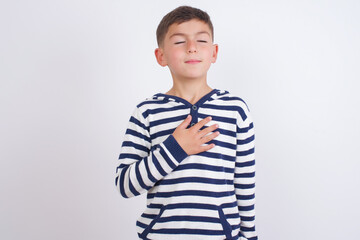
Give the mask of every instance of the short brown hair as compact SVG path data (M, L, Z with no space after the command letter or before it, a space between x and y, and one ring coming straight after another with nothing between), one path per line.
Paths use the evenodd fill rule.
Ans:
M158 46L162 45L166 34L167 33L170 26L175 23L180 24L189 21L193 19L197 19L204 22L205 23L209 26L211 32L212 40L214 40L214 32L212 23L210 19L210 16L205 12L199 9L188 6L181 6L171 11L171 12L165 15L159 24L156 33Z

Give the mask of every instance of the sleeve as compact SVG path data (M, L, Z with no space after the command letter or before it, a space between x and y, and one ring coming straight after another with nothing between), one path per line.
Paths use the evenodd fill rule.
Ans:
M116 169L115 185L123 197L127 198L139 195L154 186L156 182L160 180L175 169L179 165L181 161L187 157L186 153L171 134L159 145L152 147L151 144L151 139L149 131L149 124L143 116L139 108L136 108L130 119L121 148L119 158L119 165Z
M240 240L258 240L255 228L255 150L255 139L253 122L249 111L245 103L244 106L240 108L237 126L237 149L234 181L238 207L241 220L240 231Z

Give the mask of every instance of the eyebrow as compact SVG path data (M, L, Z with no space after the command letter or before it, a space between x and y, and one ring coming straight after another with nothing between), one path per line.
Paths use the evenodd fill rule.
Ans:
M185 36L188 34L182 33L176 33L172 34L169 38L170 39L175 36ZM202 32L198 32L194 35L206 34L210 36L210 33L206 31L200 31Z

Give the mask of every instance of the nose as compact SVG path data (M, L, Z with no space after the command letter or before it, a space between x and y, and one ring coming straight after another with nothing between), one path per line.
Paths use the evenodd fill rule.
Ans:
M188 46L187 44L188 51L187 49L188 53L196 53L197 51L196 43L193 41L188 41Z

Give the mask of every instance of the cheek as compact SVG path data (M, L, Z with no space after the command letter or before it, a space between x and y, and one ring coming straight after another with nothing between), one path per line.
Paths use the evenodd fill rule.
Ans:
M172 63L177 62L183 58L183 54L181 50L175 48L171 50L171 55L170 53L167 57L169 63Z
M210 61L212 61L213 55L213 54L212 50L206 49L207 50L203 52L205 52L204 56L205 54L205 58L209 60Z
M199 51L201 51L204 55L208 56L212 56L213 48L210 46L207 45L199 47Z

